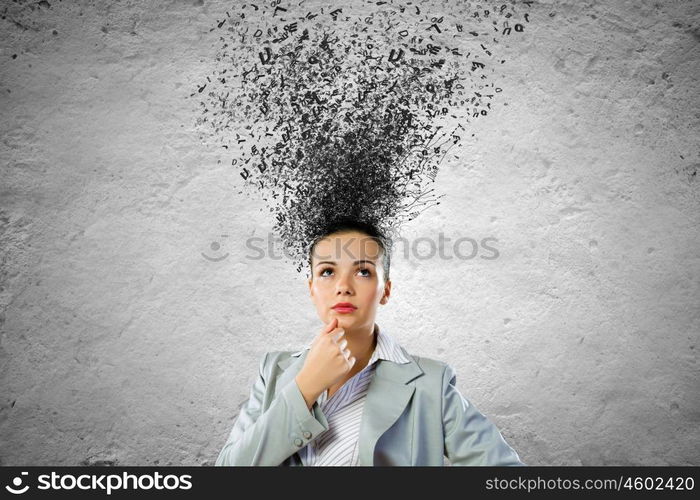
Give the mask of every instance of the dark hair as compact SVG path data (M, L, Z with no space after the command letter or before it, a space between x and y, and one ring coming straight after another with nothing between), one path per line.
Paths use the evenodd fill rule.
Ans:
M337 233L351 231L356 231L367 235L377 243L381 251L381 259L384 272L384 280L385 284L389 280L390 262L391 241L375 224L360 221L356 219L343 218L327 223L317 232L309 248L308 263L311 276L313 276L312 258L315 246L321 240L330 235Z

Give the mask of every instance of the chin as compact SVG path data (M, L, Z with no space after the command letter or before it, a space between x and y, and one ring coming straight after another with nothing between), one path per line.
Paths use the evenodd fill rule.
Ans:
M350 326L352 325L356 325L358 322L357 318L349 317L351 315L343 314L337 314L338 320L338 325L344 327Z

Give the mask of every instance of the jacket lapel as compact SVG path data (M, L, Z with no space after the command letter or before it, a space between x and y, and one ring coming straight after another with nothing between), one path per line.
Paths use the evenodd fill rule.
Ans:
M364 407L359 436L359 466L366 466L374 465L374 452L378 440L397 420L405 410L415 390L415 386L406 384L424 373L412 357L408 356L409 363L398 364L387 360L378 360L376 370L369 387Z
M367 393L359 434L359 465L365 466L374 465L374 451L378 440L396 421L404 411L415 391L415 387L407 384L424 373L418 364L403 350L410 362L401 364L382 359L377 360L377 366ZM301 369L309 351L305 350L302 354L296 357L290 356L278 362L278 366L282 371L278 378L275 391L277 392L291 382ZM296 452L297 459L301 463Z

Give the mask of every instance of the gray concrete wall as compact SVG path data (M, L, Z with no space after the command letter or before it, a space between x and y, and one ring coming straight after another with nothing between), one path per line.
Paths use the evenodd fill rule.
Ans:
M300 348L319 328L304 278L282 259L251 260L246 238L267 235L272 225L260 202L237 195L238 176L218 150L203 145L194 124L197 104L186 97L209 70L216 39L209 30L232 4L223 2L49 2L3 2L0 35L0 105L2 110L0 154L0 464L5 465L55 464L180 465L212 464L253 381L260 358L266 350ZM534 2L528 31L501 49L508 57L501 83L508 101L480 122L460 161L445 163L434 186L447 196L407 227L405 237L494 238L499 258L454 260L394 256L393 295L376 320L411 352L447 361L457 369L459 390L495 422L526 463L533 465L700 465L700 416L698 352L700 288L700 111L700 14L694 1Z

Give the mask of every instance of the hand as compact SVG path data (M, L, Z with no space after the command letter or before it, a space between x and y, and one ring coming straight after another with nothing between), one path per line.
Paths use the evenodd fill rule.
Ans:
M345 332L343 328L338 328L338 318L334 317L329 323L322 328L319 334L313 341L309 352L305 360L304 365L296 377L296 381L306 401L309 408L322 392L342 379L352 368L356 361L355 358L347 347L347 341L344 337Z

